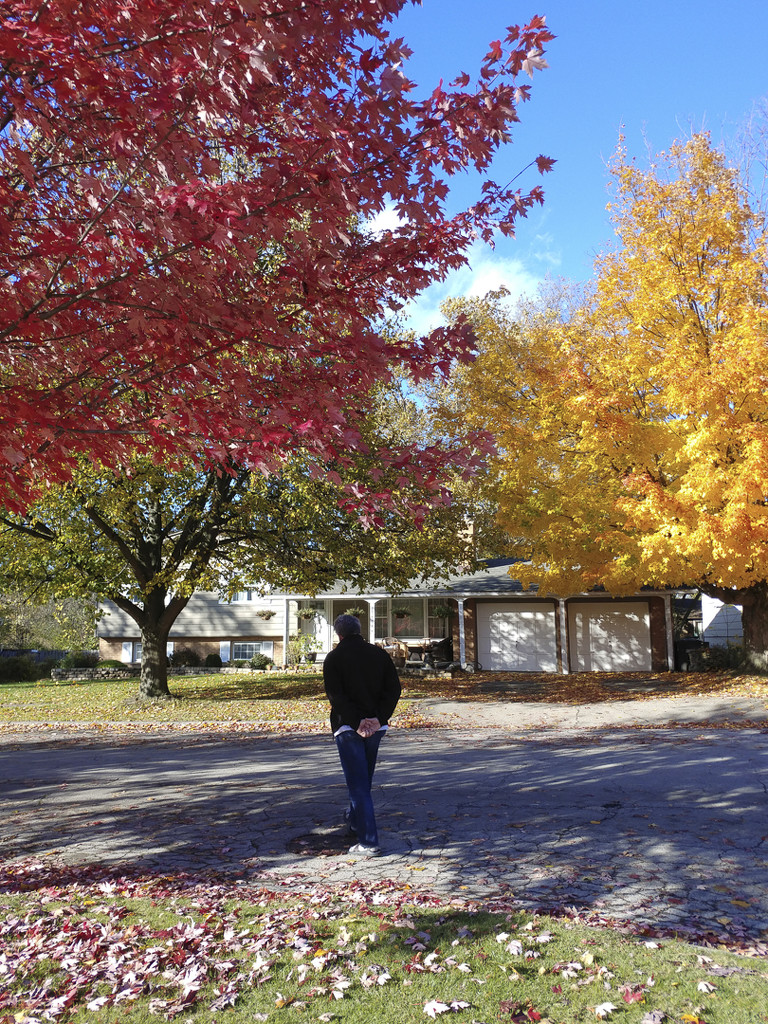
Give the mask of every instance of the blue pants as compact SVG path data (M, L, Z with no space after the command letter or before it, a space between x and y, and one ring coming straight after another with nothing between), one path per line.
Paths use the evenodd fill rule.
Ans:
M335 738L342 768L349 793L350 805L349 825L356 831L359 843L373 847L378 845L378 836L371 793L371 786L380 743L386 730L380 730L365 739L353 730L346 730L339 733Z

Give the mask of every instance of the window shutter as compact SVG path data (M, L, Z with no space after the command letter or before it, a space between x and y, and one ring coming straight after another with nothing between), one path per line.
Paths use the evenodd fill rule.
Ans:
M124 641L122 644L121 660L123 663L130 664L133 659L133 641Z
M225 664L229 662L230 658L230 641L229 640L225 641L220 641L220 655L222 663Z

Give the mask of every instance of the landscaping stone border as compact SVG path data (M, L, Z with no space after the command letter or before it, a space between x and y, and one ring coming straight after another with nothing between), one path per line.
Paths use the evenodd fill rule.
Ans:
M51 678L58 681L93 680L113 680L137 678L140 674L140 667L127 665L123 667L96 667L66 670L60 669L52 669ZM167 668L167 676L235 674L243 674L260 675L272 670L225 666L221 667L202 667L179 666Z

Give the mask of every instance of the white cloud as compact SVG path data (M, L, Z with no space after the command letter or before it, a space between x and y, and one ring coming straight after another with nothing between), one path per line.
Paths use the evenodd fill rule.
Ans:
M374 235L386 230L393 231L404 224L405 222L397 213L393 205L389 204L373 218L367 222L366 226Z
M487 292L504 287L508 290L510 303L535 293L547 274L559 268L562 259L553 235L542 227L539 231L527 232L529 240L521 245L519 239L507 239L499 236L495 249L479 240L470 248L468 265L450 273L446 279L429 287L403 309L402 318L406 326L421 335L446 323L439 307L448 299L467 297L472 298L484 296ZM406 222L389 203L383 210L368 222L367 227L374 235L386 230L395 231ZM526 220L524 227L527 228L530 222Z
M421 335L444 324L445 320L440 311L441 304L449 298L470 297L481 297L489 291L505 287L510 293L509 301L513 302L525 295L533 295L544 278L544 274L530 269L521 259L502 256L499 252L482 243L475 243L470 253L469 265L451 273L445 281L432 285L423 292L404 309L403 316L408 326Z

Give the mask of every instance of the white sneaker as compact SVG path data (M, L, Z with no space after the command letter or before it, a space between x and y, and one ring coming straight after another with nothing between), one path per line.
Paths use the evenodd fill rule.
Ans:
M349 848L349 854L372 857L381 855L381 848L377 846L366 845L358 842Z

